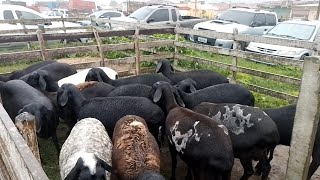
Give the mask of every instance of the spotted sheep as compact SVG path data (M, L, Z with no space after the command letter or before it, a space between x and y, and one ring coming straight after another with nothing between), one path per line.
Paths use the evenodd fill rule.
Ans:
M229 179L230 177L234 159L231 140L229 135L225 131L224 127L219 121L214 121L210 118L182 107L184 104L179 95L176 88L172 87L168 82L158 82L153 85L153 101L159 105L167 115L165 122L165 128L166 136L170 142L169 147L172 160L172 166L171 179L175 179L175 173L177 161L176 157L177 153L183 161L188 165L188 177L195 179L207 180L218 179Z
M217 104L204 102L193 108L194 111L210 117L213 120L218 120L228 129L232 141L234 156L240 159L241 163L244 168L244 173L241 179L244 180L248 179L254 172L252 165L252 160L260 160L259 166L256 166L256 173L262 176L261 180L266 180L271 168L270 162L273 157L273 151L279 141L279 134L276 125L270 117L264 113L261 109L244 105L223 103L224 104ZM268 153L270 154L268 158Z
M65 179L69 180L74 179L84 180L85 179L89 180L98 179L110 179L110 172L114 172L111 166L112 162L111 160L112 150L113 145L102 123L98 120L94 118L86 118L79 121L73 128L70 134L64 143L61 150L59 157L59 163L61 179Z

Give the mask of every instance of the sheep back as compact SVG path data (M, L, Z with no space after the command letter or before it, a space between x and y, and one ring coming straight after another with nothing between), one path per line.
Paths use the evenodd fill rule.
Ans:
M62 179L64 179L75 165L77 161L83 153L92 153L102 160L111 165L112 159L111 160L112 152L112 143L104 127L100 121L94 118L85 118L76 123L72 130L70 134L64 143L61 149L59 160L60 174ZM107 179L110 179L110 174L106 172L107 174Z
M155 139L148 130L146 122L140 117L133 115L127 115L120 119L117 123L115 127L113 137L112 139L114 144L112 153L112 157L113 167L117 170L119 178L127 180L133 179L137 179L139 175L145 171L151 170L155 172L160 173L160 153L159 148Z
M151 93L152 91L152 87L150 86L145 85L141 84L130 84L126 85L123 85L116 88L108 95L109 97L122 96L130 96L145 97L150 99L152 97Z
M89 82L84 82L77 85L77 86L82 93L86 99L88 99L96 97L107 97L109 93L113 91L116 88L108 84L103 82L91 81Z

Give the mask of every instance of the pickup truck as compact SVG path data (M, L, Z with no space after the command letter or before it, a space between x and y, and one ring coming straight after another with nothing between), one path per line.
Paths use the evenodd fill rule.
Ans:
M29 8L23 6L15 5L0 5L0 20L17 20L21 18L26 19L44 19L49 18L49 17L42 14ZM25 24L26 29L35 29L34 34L38 28L38 25L43 25L46 31L46 32L53 33L62 33L65 31L61 30L49 30L52 28L61 28L63 27L62 22L56 21L50 21L43 23L32 22L26 23ZM0 23L0 31L3 30L21 30L23 29L23 25L19 23ZM0 47L14 47L18 45L25 44L27 43L19 43L15 42L13 43L2 43L1 42ZM65 27L82 27L80 24L69 22L65 22ZM85 32L85 30L83 29L76 29L72 30L68 30L65 32ZM78 39L82 42L85 42L89 39L85 38ZM24 34L22 33L16 33L12 34L3 34L6 35L11 35Z
M191 28L196 24L202 22L206 20L198 17L188 16L181 16L178 9L176 7L167 5L152 5L148 6L145 6L138 9L131 14L129 16L125 17L114 18L113 20L115 20L129 23L138 23L154 25L159 25L175 27L177 23L178 24L182 27ZM128 25L128 26L112 24L107 23L106 26L109 29L118 30L131 29L133 28Z
M233 29L237 28L239 34L261 35L261 36L277 24L278 21L276 13L268 11L251 9L243 8L230 8L219 15L215 20L206 21L195 25L193 29L204 30L210 30L218 32L233 33ZM233 40L221 39L208 38L197 36L193 36L191 35L189 40L199 43L226 48L232 48L233 44ZM242 41L241 46L242 50L244 50L248 43Z

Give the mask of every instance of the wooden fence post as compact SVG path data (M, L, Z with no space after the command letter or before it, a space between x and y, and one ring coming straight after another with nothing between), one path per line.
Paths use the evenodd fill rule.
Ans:
M296 111L294 124L289 155L289 159L287 169L286 180L306 180L310 163L310 157L313 149L315 134L316 134L319 117L319 96L320 86L319 88L320 76L319 72L320 64L320 57L309 57L305 59L303 67L303 74L301 82L300 92Z
M178 49L177 45L176 47L175 45L174 57L174 61L173 65L174 69L178 66L178 61L176 57L176 55L178 55L179 54ZM180 34L176 32L178 31L176 29L180 28L180 26L177 22L175 29L175 42L178 42L179 40Z
M46 60L47 58L46 46L46 42L43 37L43 33L42 35L43 32L40 28L40 25L39 28L37 31L36 31L39 44L41 52L42 58L42 60Z
M65 23L63 15L61 15L61 19L64 33L66 33L66 30ZM63 42L65 46L67 43L67 39L63 39L65 40Z
M233 56L232 61L232 66L230 67L232 71L232 76L230 80L230 83L236 83L237 70L238 62L238 58L237 56ZM233 50L238 50L239 48L239 42L235 41L235 38L238 34L238 29L234 28L236 29L233 29Z
M20 21L23 28L24 34L28 34L27 29L25 25L25 24L24 20L21 16ZM30 49L31 49L31 43L29 40L27 43L27 48Z
M100 66L104 67L105 66L104 55L102 44L102 41L100 37L96 28L93 28L93 31L95 38L96 39L99 53L101 59Z
M36 123L35 116L32 115L26 112L24 112L15 117L15 124L18 130L22 136L25 140L30 149L40 164L41 164L41 162L38 144L36 130Z
M134 41L135 57L135 62L136 66L135 75L139 75L140 73L140 56L139 41L139 33L140 27L138 26L135 27Z

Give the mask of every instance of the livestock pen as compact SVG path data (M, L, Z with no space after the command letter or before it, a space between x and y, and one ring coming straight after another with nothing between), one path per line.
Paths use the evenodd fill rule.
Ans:
M197 68L213 68L224 69L229 72L231 81L235 83L241 83L253 91L286 100L289 102L296 102L298 98L297 94L293 95L252 84L239 80L239 76L243 74L248 74L253 76L299 87L301 85L301 92L298 107L301 102L306 101L311 104L310 112L302 111L297 110L301 115L297 120L294 131L296 135L302 130L301 127L305 127L305 131L311 132L316 127L318 122L313 117L317 111L318 107L318 98L313 98L319 91L317 85L310 82L310 78L304 78L304 84L298 76L292 77L287 75L271 73L261 70L249 68L241 65L248 61L247 59L258 59L263 62L270 63L281 66L290 66L302 70L303 62L294 60L257 54L241 51L239 47L240 42L244 41L249 42L251 41L296 47L313 49L316 56L319 49L318 41L312 42L285 40L238 34L236 30L231 34L200 30L187 29L178 27L172 28L138 24L131 24L135 27L131 30L111 31L102 31L96 28L88 27L86 32L72 33L67 32L68 28L62 28L66 33L51 34L43 32L43 28L39 28L36 33L30 30L22 30L27 34L12 36L4 35L0 35L0 43L15 42L38 42L39 46L39 50L29 50L21 52L7 53L0 54L0 62L3 64L16 62L20 61L56 59L64 55L82 52L95 53L100 61L73 63L78 69L96 66L109 66L113 64L135 64L135 74L139 74L145 72L141 67L141 62L154 62L158 59L165 58L174 59L175 69L182 71L186 70L184 64L187 61L197 65ZM310 160L310 150L303 151L292 145L292 154L299 153L290 156L289 165L287 176L288 180L292 176L296 177L305 174L308 160ZM233 49L227 49L189 42L181 41L179 37L185 34L213 38L230 39L234 40ZM47 41L66 39L78 39L81 38L90 38L95 40L95 44L76 46L78 47L48 48ZM233 57L227 62L223 62L193 55L195 54L186 55L181 53L188 48L195 52L206 52L225 55ZM306 60L304 72L304 76L317 78L319 67L319 61L317 57L312 57L311 60ZM314 133L303 136L299 136L293 135L295 144L305 144L306 149L312 149L313 143ZM117 51L122 51L124 50L134 50L134 53L128 53L132 56L112 60L105 58L104 52ZM102 44L102 38L113 37L116 36L124 36L132 38L132 42L128 42L119 44ZM149 36L155 34L166 34L166 33L174 35L176 39L153 39L143 42L142 37ZM167 52L161 51L155 52L153 48L168 46L174 47L174 51ZM301 160L302 164L295 163L295 158L303 156ZM303 120L301 116L306 114L312 117L307 120ZM1 118L3 123L9 123L10 118ZM124 23L108 20L102 20L108 23ZM130 75L127 70L119 74ZM149 53L149 55L142 55L144 51ZM1 156L7 156L5 153L1 152ZM1 33L10 33L10 31L0 32ZM304 88L305 83L309 89ZM65 21L62 17L62 23ZM93 22L97 19L91 19ZM269 66L263 66L263 69ZM304 98L310 98L308 101ZM311 87L315 87L312 91ZM308 157L304 157L307 153ZM307 96L303 95L304 92ZM12 136L13 139L17 138Z

